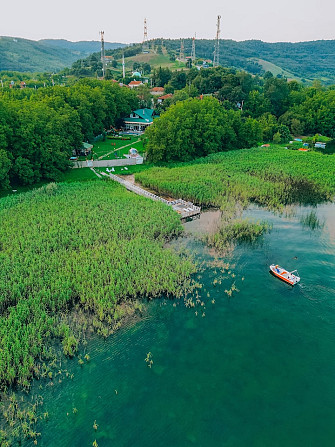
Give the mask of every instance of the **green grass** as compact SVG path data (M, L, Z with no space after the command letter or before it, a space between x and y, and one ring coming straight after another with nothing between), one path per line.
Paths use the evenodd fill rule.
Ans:
M63 174L60 180L63 182L70 182L81 181L94 180L98 178L90 168L73 168L75 169L70 169Z
M157 67L168 68L171 70L185 69L186 65L185 63L177 61L171 61L170 58L165 49L163 49L163 54L158 54L151 51L148 53L141 53L135 56L130 57L125 59L126 69L132 71L134 62L143 63L148 63L151 65L152 69ZM123 63L119 60L120 65Z
M107 160L121 158L125 158L123 154L128 154L129 150L133 147L137 149L140 153L144 153L143 144L139 136L130 136L131 140L117 140L107 139L104 141L100 141L94 144L93 150L94 154L94 160L102 157L101 159ZM123 149L119 149L123 147L123 146L127 146ZM115 157L114 152L117 152Z

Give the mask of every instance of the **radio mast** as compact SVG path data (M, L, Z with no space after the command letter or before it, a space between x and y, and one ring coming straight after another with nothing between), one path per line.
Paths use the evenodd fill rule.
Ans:
M195 44L196 34L192 39L192 45L191 58L192 62L194 62L196 58L195 53Z
M106 66L105 55L104 36L104 31L100 31L101 41L101 60L102 64L103 80L105 77Z
M122 68L123 78L125 78L125 61L124 54L123 52L122 61Z
M217 28L215 44L214 52L213 67L216 67L220 65L219 60L219 50L220 34L221 30L220 29L220 25L221 17L219 14L217 17Z
M184 40L182 39L180 39L180 53L179 60L183 62L184 60L185 62L184 47Z
M148 40L147 25L147 20L145 17L144 22L144 34L142 46L142 52L148 52L149 50Z

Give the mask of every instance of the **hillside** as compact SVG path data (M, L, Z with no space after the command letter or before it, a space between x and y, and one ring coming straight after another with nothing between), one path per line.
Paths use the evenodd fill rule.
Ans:
M306 42L291 43L287 42L269 43L256 40L252 40L239 42L231 40L220 40L220 61L222 65L246 70L254 74L260 74L267 70L272 71L274 75L280 75L310 81L318 79L328 84L335 82L335 40L325 40ZM196 53L197 57L209 59L213 59L214 40L196 40ZM163 45L170 51L174 51L178 54L180 46L180 40L164 40ZM190 55L191 51L192 39L184 39L185 55Z
M335 83L335 40L292 43L285 42L269 43L253 40L239 42L231 40L220 40L220 64L226 67L244 70L255 75L262 75L268 70L275 76L283 77L309 83L318 80L329 85ZM156 39L149 42L150 49L149 53L142 53L142 46L138 44L112 50L107 50L106 55L111 56L118 62L115 68L109 67L113 75L121 72L122 55L124 52L127 71L132 69L134 63L149 63L151 68L160 67L167 67L173 70L178 68L185 67L185 63L180 63L175 60L179 58L180 48L180 39ZM196 44L196 59L213 60L214 40L197 39ZM79 61L73 66L74 74L78 74L78 68L85 69L83 75L95 74L97 68L96 63L99 57L97 53L87 58ZM184 39L184 57L191 56L192 39Z
M81 56L87 56L95 52L99 52L101 47L101 41L82 41L74 42L62 39L44 39L39 41L39 42L51 47L68 50L72 52L80 53ZM117 43L105 42L105 50L111 50L127 46L122 43Z
M71 42L64 40L50 40L34 41L20 38L0 36L0 71L6 70L24 72L56 72L66 67L70 66L78 59L84 57L93 52L99 50L100 42ZM106 42L106 48L116 48L122 46L122 44Z
M285 42L269 43L253 40L239 42L231 40L220 40L220 62L224 66L245 70L253 74L262 74L266 71L271 71L276 77L277 75L309 82L318 79L326 84L335 83L335 40L324 40L308 42L289 43ZM0 70L7 70L25 72L54 72L70 66L80 59L84 60L94 53L100 53L100 41L88 41L72 42L61 39L46 39L38 41L9 37L0 37ZM151 48L155 48L155 56L142 54L140 45L126 46L121 43L105 42L106 54L113 56L119 63L119 71L122 54L120 49L125 46L126 66L128 70L134 62L147 62L153 67L161 65L173 69L179 68L180 64L173 63L169 56L179 56L180 39L157 39L150 41ZM214 40L201 39L196 41L196 57L204 59L213 59ZM184 39L185 57L191 54L192 39ZM91 60L81 65L88 68L87 75L91 64ZM158 54L157 49L163 45L163 54ZM100 55L96 54L94 59L98 60Z

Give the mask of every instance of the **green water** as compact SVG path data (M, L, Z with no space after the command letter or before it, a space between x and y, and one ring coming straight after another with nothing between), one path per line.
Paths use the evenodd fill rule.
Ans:
M185 245L204 265L200 280L204 285L200 296L205 305L187 309L181 301L158 300L148 304L144 319L133 322L105 341L98 338L91 340L86 349L92 359L82 367L72 360L67 365L75 374L73 379L47 387L41 392L45 398L43 411L49 411L49 421L38 426L42 434L37 445L57 447L90 446L96 438L99 447L110 446L168 447L173 446L277 447L318 446L326 447L335 445L335 205L318 206L317 213L324 227L313 231L300 224L300 216L306 214L309 209L298 209L295 217L280 217L255 208L246 214L259 219L265 218L273 224L273 230L256 246L240 245L226 261L233 265L223 278L214 261L214 253L190 236L176 243ZM290 269L298 269L302 279L301 284L293 288L270 275L267 268L273 262ZM186 225L187 231L201 231L201 221ZM240 291L229 298L226 292L234 281ZM150 370L144 360L148 352L152 352L154 364ZM95 419L99 427L95 433L93 426Z

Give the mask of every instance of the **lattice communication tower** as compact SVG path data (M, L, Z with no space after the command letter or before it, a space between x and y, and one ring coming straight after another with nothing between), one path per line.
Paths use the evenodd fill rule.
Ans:
M104 39L104 31L100 31L101 41L101 58L102 66L103 78L105 78L106 66L105 52Z
M144 22L144 34L142 46L142 52L148 52L149 50L148 38L147 25L147 20L145 17Z
M192 43L191 58L192 62L194 62L196 58L195 51L195 44L196 34L192 39Z
M185 40L181 39L180 46L180 52L179 59L180 61L184 61L185 60L184 49L184 41Z
M221 17L219 14L217 17L217 28L215 44L214 52L213 67L216 67L220 65L219 58L219 50L220 34L221 30L220 29L220 25Z

